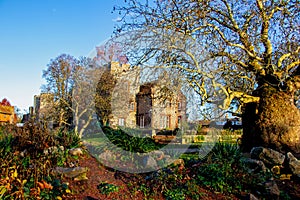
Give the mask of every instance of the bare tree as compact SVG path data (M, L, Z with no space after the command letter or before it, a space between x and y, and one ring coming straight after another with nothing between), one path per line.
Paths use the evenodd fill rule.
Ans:
M74 85L72 91L72 105L69 109L73 112L73 124L75 133L81 138L86 131L90 128L90 125L94 125L93 122L97 121L96 117L96 109L95 105L96 93L96 89L99 78L102 75L103 71L101 68L94 66L92 60L88 58L82 57L79 60L77 69L73 76Z
M54 97L53 101L55 102L54 107L52 111L54 121L60 126L70 126L70 121L72 114L69 109L72 105L71 100L72 89L74 84L73 76L78 67L78 63L77 59L70 55L62 54L55 58L56 59L51 59L49 64L47 65L47 69L43 71L43 77L47 83L43 87L43 92L52 93Z
M244 107L243 112L244 133L242 142L245 151L256 145L261 145L275 148L284 152L289 151L300 153L300 113L294 103L295 94L300 88L300 69L299 48L300 35L299 31L300 17L300 4L298 0L181 0L160 0L148 1L128 0L124 7L113 8L120 13L122 19L119 27L116 28L116 34L122 36L124 48L128 47L127 55L130 61L136 64L145 63L153 64L169 69L185 78L185 80L201 97L202 102L217 103L221 109L228 109L233 102Z
M59 115L56 119L60 127L64 125L70 128L74 128L75 133L80 137L82 137L84 133L93 120L95 115L95 98L97 82L102 73L102 70L94 66L91 59L84 57L77 59L68 55L63 54L54 60L52 60L43 74L44 77L47 81L47 85L43 86L48 89L46 90L52 93L54 97L53 109L48 112L48 115Z

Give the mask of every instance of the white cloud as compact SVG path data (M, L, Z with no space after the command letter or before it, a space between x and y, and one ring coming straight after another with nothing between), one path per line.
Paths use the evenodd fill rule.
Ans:
M122 18L120 17L116 17L118 18L112 19L113 22L117 22L121 21Z

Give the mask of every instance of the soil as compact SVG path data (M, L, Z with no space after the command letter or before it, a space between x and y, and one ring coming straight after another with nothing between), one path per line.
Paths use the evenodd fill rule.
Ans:
M62 181L69 183L69 189L73 192L63 199L78 200L108 200L112 199L121 200L129 199L136 200L152 199L159 200L165 199L159 191L155 196L147 196L141 191L133 190L132 184L138 184L137 178L138 179L142 177L138 174L133 174L121 172L108 168L99 163L95 158L90 155L86 154L79 158L79 166L86 167L90 168L87 174L88 180L80 181L75 181L71 179L66 178ZM287 194L293 199L300 199L300 181L296 182L292 180L286 180L282 181L278 180L277 183L280 190ZM238 199L248 199L249 194L242 194L239 196L227 196L223 194L213 192L205 188L199 188L202 195L201 199L207 200ZM102 182L110 183L119 187L118 192L113 192L108 195L101 194L97 187Z

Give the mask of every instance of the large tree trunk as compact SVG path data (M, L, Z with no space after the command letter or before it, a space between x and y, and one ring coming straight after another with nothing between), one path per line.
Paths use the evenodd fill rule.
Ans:
M244 151L248 151L255 146L262 146L272 148L283 153L290 152L300 154L300 110L295 106L293 93L283 92L285 91L279 91L271 87L265 87L256 92L260 99L259 104L249 104L245 106L243 117L243 125L244 130L242 140L242 148Z
M261 146L263 143L263 141L258 139L260 138L258 132L256 131L257 107L258 106L257 103L248 103L244 105L242 112L242 122L243 128L242 143L241 145L242 151L246 152L250 152L251 149L256 146Z

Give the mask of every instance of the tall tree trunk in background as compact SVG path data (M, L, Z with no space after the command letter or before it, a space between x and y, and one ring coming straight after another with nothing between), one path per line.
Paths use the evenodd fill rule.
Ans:
M290 152L300 154L300 112L294 103L294 92L279 91L271 86L266 86L255 92L260 98L259 105L251 104L246 105L243 116L243 126L244 131L242 141L242 150L249 151L254 146L262 146L272 148L283 153Z

